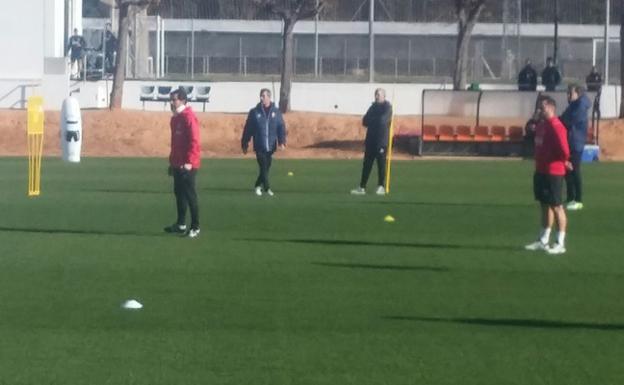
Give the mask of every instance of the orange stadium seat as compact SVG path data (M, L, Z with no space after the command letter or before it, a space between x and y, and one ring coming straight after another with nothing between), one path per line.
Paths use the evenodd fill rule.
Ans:
M491 136L491 141L496 142L504 141L506 136L506 131L504 126L494 126L492 127Z
M422 131L423 141L436 141L437 139L437 130L436 126L432 125L424 125Z
M473 137L470 126L461 125L457 127L456 136L456 140L461 141L472 141L474 137Z
M490 141L489 127L487 126L476 126L474 132L474 139L475 141L486 142Z
M517 126L510 126L509 129L508 135L509 141L514 142L522 142L524 137L524 132L523 127Z
M451 141L455 140L455 136L454 127L449 125L442 125L439 127L438 140L441 141Z

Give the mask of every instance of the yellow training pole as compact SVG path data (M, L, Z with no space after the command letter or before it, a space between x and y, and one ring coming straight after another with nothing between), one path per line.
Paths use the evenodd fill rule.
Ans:
M393 107L390 126L389 131L389 135L387 155L386 164L386 173L385 188L386 194L390 194L391 166L393 150L393 142L394 120L394 107Z
M39 96L33 96L28 98L27 119L27 132L28 154L29 165L28 170L29 177L28 184L28 196L36 196L40 195L40 186L41 166L43 145L44 121L43 98Z

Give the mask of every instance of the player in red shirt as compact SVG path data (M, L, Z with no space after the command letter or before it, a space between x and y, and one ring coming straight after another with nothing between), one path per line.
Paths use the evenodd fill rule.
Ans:
M170 121L171 133L171 150L169 158L169 174L173 176L174 182L174 191L177 209L177 221L172 225L164 228L165 232L172 233L180 233L194 239L200 234L198 201L195 186L196 175L200 165L200 148L199 125L197 117L190 107L186 105L187 97L185 90L181 88L170 93L170 103L173 116ZM187 232L186 219L187 206L190 210L191 218L190 228Z
M570 156L566 128L558 118L556 114L556 102L550 97L546 96L540 102L540 112L541 120L536 127L535 138L535 158L534 191L535 199L541 203L541 220L542 228L539 239L535 242L525 246L526 250L543 250L551 254L565 254L565 238L567 222L566 214L562 204L562 187L567 169L571 169ZM557 240L553 247L549 245L550 232L556 219L558 230Z

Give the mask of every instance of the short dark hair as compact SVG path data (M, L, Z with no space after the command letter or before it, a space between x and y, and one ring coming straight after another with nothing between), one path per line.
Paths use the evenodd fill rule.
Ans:
M266 92L270 96L272 95L270 90L267 88L262 88L260 91L260 96L262 96L262 94Z
M580 85L575 83L568 85L568 91L573 91L579 95L580 96L582 96L585 92L585 88Z
M556 107L556 101L550 96L544 95L546 96L542 96L541 100L541 104L542 103Z
M188 101L187 100L187 95L186 91L183 87L179 87L179 88L175 90L170 93L170 98L176 97L175 98L184 102Z

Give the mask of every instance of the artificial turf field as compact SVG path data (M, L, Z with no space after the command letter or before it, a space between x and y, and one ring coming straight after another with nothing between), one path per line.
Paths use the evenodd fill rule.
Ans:
M0 384L513 384L618 385L624 383L624 286L623 220L624 163L585 164L586 210L569 214L568 254L556 257L521 249L538 235L538 211L531 194L531 161L395 161L391 196L349 196L359 179L360 161L275 160L271 176L276 197L256 197L251 193L256 174L255 160L205 160L198 179L203 232L198 240L163 234L162 227L174 222L174 201L164 159L85 159L77 166L44 159L41 197L26 198L27 171L25 158L1 158L0 173ZM119 304L133 297L145 305L141 311L122 310ZM387 213L397 218L393 224L382 221ZM376 178L374 173L368 186L371 191Z

